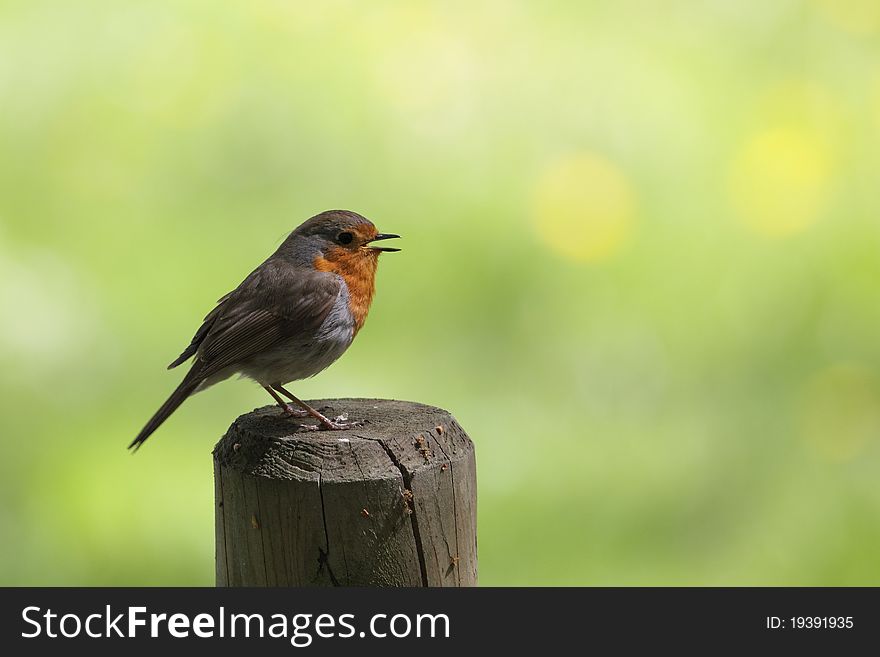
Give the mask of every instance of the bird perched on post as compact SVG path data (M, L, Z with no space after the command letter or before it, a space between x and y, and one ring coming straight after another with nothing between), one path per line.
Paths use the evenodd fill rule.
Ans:
M283 388L289 382L310 377L324 370L344 353L365 322L375 292L375 275L380 253L401 250L375 244L399 235L379 233L373 223L357 213L334 209L314 216L295 229L272 255L252 272L236 289L222 297L195 334L190 344L168 368L174 368L194 356L193 362L182 382L144 427L129 447L136 450L190 395L238 373L261 384L286 414L295 417L313 416L318 425L304 425L309 429L339 430L355 426L340 419L331 420ZM279 393L298 405L302 410L283 400Z

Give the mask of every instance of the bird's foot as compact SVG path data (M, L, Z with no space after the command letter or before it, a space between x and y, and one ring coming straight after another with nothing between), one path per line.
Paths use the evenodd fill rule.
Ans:
M300 409L295 408L292 404L286 404L280 408L282 408L282 414L287 417L300 418L304 418L310 415L307 411Z
M300 425L300 431L329 431L350 429L364 425L364 421L356 421L348 422L346 415L341 415L332 420L322 415L320 419L320 424L316 425Z
M321 428L325 430L340 430L353 428L364 425L364 422L356 420L349 422L347 416L341 415L332 420L326 419L326 422L321 423Z

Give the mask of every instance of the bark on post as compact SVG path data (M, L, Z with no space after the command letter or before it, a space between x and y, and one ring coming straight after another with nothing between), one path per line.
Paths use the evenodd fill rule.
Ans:
M476 525L476 470L473 443L448 411L412 402L362 399L339 399L308 402L331 418L341 414L366 423L351 430L328 432L300 432L298 426L314 421L285 418L276 406L263 407L238 418L214 449L217 586L474 586L477 582Z

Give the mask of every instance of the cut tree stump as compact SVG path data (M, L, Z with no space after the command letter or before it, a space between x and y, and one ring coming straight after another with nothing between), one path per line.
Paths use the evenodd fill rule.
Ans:
M331 418L342 415L365 424L343 431L300 431L302 425L316 423L310 418L299 420L283 416L278 406L263 407L238 418L214 449L216 533L216 581L218 586L476 586L477 579L475 450L470 438L448 411L414 402L364 399L333 399L307 402Z

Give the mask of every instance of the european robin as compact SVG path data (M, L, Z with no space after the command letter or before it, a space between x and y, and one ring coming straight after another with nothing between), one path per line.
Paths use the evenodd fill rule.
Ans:
M181 383L140 432L129 447L136 450L189 396L235 374L250 378L265 388L286 415L297 417L314 417L319 424L304 426L309 429L339 430L355 426L340 416L333 421L283 388L287 383L316 375L337 360L347 349L365 322L375 291L375 275L380 253L400 250L374 244L398 236L379 232L370 220L352 211L332 210L314 216L295 229L272 255L260 265L235 289L221 298L197 331L188 347L167 367L174 368L194 356L192 365ZM298 409L282 399L280 393L302 408Z

